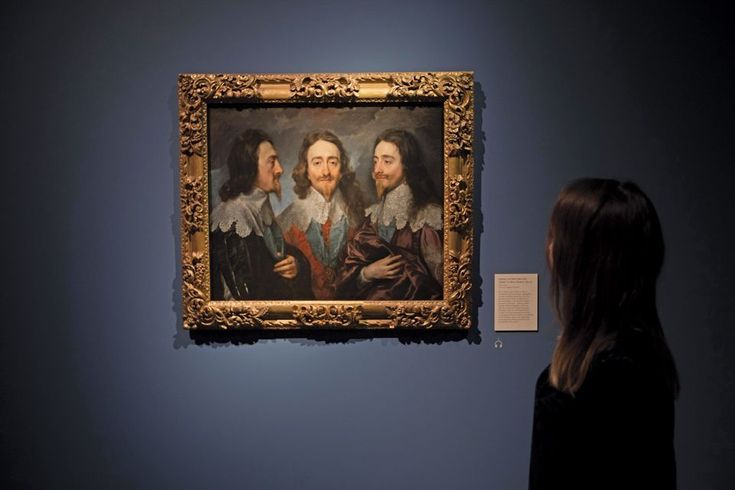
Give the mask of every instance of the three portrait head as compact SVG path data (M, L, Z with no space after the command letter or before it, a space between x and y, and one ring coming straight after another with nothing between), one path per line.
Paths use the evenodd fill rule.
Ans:
M328 202L339 188L355 220L359 219L365 210L365 198L351 164L349 155L339 137L330 130L321 129L307 133L303 138L298 154L298 160L291 173L294 183L293 191L299 199L305 198L309 189L314 187ZM413 194L413 211L429 203L441 203L440 198L424 162L423 153L416 137L409 130L393 128L384 131L377 136L372 146L373 160L371 174L378 200L402 183L407 183ZM273 192L280 200L282 192L281 177L284 171L276 148L271 137L260 129L247 129L235 138L227 160L229 178L220 189L219 194L223 202L257 187L268 193Z

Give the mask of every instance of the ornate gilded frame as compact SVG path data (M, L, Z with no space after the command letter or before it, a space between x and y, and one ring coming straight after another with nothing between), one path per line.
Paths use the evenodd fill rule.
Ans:
M473 163L473 74L469 72L427 72L423 73L268 74L181 74L178 78L178 96L180 139L180 174L183 322L185 329L290 329L313 328L362 329L469 329L471 325ZM362 103L439 101L444 106L444 299L428 301L214 301L210 300L207 107L210 102L231 102L255 103L344 103L357 105Z

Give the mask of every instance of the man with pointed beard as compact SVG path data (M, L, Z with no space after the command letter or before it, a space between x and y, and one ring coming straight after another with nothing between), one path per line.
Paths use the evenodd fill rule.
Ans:
M438 299L442 297L443 271L443 222L440 201L423 161L417 140L412 133L401 129L389 129L378 136L374 144L372 176L375 182L378 201L366 210L366 220L347 246L347 256L341 269L337 287L342 299L386 300L417 300Z
M285 234L285 240L303 253L309 263L311 271L311 286L315 299L332 300L336 298L336 270L344 258L345 245L352 237L364 214L362 194L349 163L349 158L340 139L332 132L325 130L309 132L303 140L299 153L299 160L292 174L295 183L294 190L298 198L279 215L278 220Z
M270 137L260 130L248 129L236 138L228 158L229 179L220 189L221 202L211 213L210 249L211 253L211 296L213 300L288 300L313 299L310 286L310 272L308 263L298 250L285 243L283 233L275 219L269 197L273 192L280 200L281 190L280 177L283 171L276 150Z

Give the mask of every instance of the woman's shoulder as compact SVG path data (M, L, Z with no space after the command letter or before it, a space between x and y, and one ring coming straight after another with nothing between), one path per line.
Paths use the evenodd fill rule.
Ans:
M655 350L654 343L647 334L637 331L630 331L620 336L612 347L596 355L593 360L584 383L580 389L580 393L601 394L605 396L630 396L637 394L647 397L656 396L663 393L666 383L659 365L658 356Z
M650 369L652 359L654 359L654 345L649 335L639 330L631 330L621 333L613 344L607 349L598 353L594 358L591 364L590 368L603 372L614 371L628 372L631 371L643 371Z
M537 378L535 387L537 392L544 387L549 385L549 379L550 365L547 365L540 373Z
M648 335L639 331L630 331L622 335L608 348L596 354L590 363L585 380L576 395L584 397L586 393L602 391L613 394L617 388L627 393L635 387L642 389L655 385L660 384L659 371L656 367L654 345ZM557 391L551 384L549 378L551 366L547 366L538 376L535 387L537 396L547 395Z
M537 406L545 406L547 405L556 407L567 404L573 401L573 396L559 390L550 383L550 365L547 365L545 369L541 371L537 379L535 387L535 402Z

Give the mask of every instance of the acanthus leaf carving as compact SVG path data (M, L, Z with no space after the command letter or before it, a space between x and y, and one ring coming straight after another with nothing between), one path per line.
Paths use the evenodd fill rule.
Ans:
M334 75L335 76L326 75L324 76L307 76L294 79L290 86L290 91L293 97L299 99L349 99L357 97L359 90L359 83L354 77Z
M182 217L184 232L190 235L201 230L201 225L205 220L204 213L205 193L204 180L202 176L197 177L185 176L182 180L181 189L182 197Z
M415 305L406 304L395 306L386 306L386 312L390 319L390 328L423 328L429 325L451 327L466 329L470 328L471 286L471 254L469 250L461 254L451 253L445 276L448 278L447 290L451 292L444 305Z
M458 175L450 180L448 188L448 214L449 228L454 231L462 232L467 230L472 225L472 197L468 182L462 175Z
M206 121L205 101L219 99L256 99L260 97L257 77L249 75L196 74L194 75L179 75L179 113L180 141L182 154L189 155L196 154L201 156L205 154L206 134L204 130Z
M215 307L208 302L204 291L206 282L207 272L204 260L204 254L197 252L186 255L182 272L184 321L185 328L194 329L201 327L216 327L221 329L236 328L258 328L263 326L263 319L269 310L267 306L234 306Z
M344 328L356 326L360 321L362 314L362 308L358 305L295 305L293 308L293 318L300 324L310 327L339 327Z
M447 139L448 153L453 156L460 156L469 154L472 150L472 139L473 129L472 122L474 110L472 106L473 78L471 74L463 73L447 73L441 74L423 73L390 77L391 87L388 93L389 98L405 99L438 98L446 100L445 126L447 133Z

